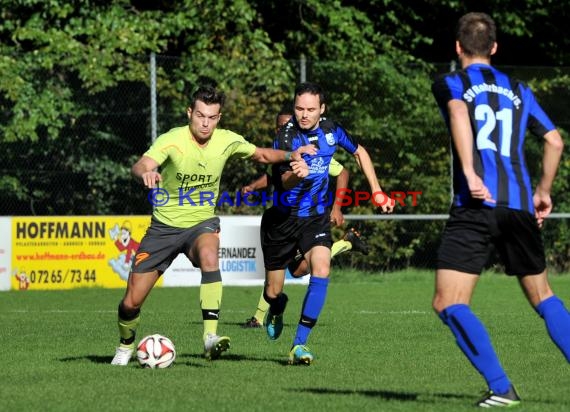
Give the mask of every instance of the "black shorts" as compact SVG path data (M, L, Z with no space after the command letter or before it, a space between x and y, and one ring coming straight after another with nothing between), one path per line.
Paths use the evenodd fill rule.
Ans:
M189 252L194 242L201 234L208 233L219 233L220 229L220 221L218 217L208 219L190 228L178 228L170 226L160 222L153 217L150 225L142 240L132 264L131 272L136 273L144 273L156 270L161 274L167 269L179 253L184 253L190 260ZM193 266L198 266L197 262L192 261Z
M546 267L544 251L540 230L534 216L526 211L517 210L499 207L495 208L475 208L453 207L450 212L450 217L445 227L438 253L437 269L449 269L474 274L480 274L483 269L494 246L506 268L506 274L516 276L542 273Z
M264 212L261 223L261 245L263 253L265 270L276 270L285 269L290 260L294 257L298 250L303 254L309 251L312 247L321 245L330 248L332 244L329 215L325 214L308 217L300 217L281 213L277 208L271 207Z

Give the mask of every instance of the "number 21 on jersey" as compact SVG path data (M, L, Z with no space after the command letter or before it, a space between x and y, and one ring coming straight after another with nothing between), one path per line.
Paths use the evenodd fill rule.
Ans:
M500 154L506 157L510 157L510 150L512 134L512 110L506 108L496 112L488 105L484 104L476 106L475 110L475 119L484 123L477 134L476 141L477 149L482 150L489 149L497 152L497 146L491 139L491 135L497 126L497 123L500 122Z

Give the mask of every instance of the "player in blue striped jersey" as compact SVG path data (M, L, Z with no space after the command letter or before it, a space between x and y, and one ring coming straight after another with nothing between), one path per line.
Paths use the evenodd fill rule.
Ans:
M563 150L562 138L551 121L537 102L530 88L490 66L491 57L497 50L495 22L485 13L468 13L459 20L456 35L456 50L463 69L441 76L433 82L432 90L451 134L454 166L453 180L455 195L438 254L435 291L433 306L441 319L452 331L460 348L486 381L489 389L477 405L482 407L513 406L520 403L520 399L498 359L486 329L470 309L470 301L479 276L487 260L490 247L494 245L502 259L508 275L516 276L530 303L544 320L550 336L566 358L570 362L570 316L562 301L551 290L548 280L540 228L552 209L550 193ZM541 177L534 192L524 156L524 144L527 130L544 142Z
M315 145L317 151L316 155L302 157L306 163L294 162L290 165L283 163L273 168L272 178L275 191L273 206L264 212L261 224L261 242L266 272L264 297L270 306L265 320L266 330L270 339L278 339L283 329L283 314L287 301L286 295L282 293L286 267L299 249L309 264L311 276L303 304L300 318L289 356L290 363L312 364L313 356L306 344L310 333L317 320L325 302L329 280L332 241L330 230L329 207L332 199L327 199L329 164L338 146L353 154L366 177L375 201L386 213L393 210L393 200L388 202L382 192L371 160L366 150L339 125L331 120L320 120L325 110L324 94L320 86L313 83L303 83L296 87L294 98L294 117L280 129L274 143L275 148L294 148L309 144ZM310 173L303 179L296 178L294 174L300 167L308 167Z

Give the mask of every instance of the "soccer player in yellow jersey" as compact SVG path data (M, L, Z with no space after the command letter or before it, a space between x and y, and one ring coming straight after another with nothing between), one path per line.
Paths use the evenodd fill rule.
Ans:
M299 154L316 152L314 147L309 145L292 152L257 147L246 141L244 137L231 131L217 128L225 98L224 94L210 86L199 88L192 96L190 106L187 111L189 125L175 128L160 136L132 168L133 177L152 191L148 194L155 206L150 226L142 240L131 268L125 294L118 307L118 320L120 343L111 364L123 366L127 365L134 351L136 330L139 323L141 307L157 280L169 266L179 253L184 253L194 265L201 269L200 303L204 325L204 357L209 360L217 358L231 346L229 337L216 335L222 295L222 287L218 256L220 224L214 210L219 191L220 179L227 160L232 157L249 158L262 163L276 163L290 161L295 172L300 178L308 176L308 167Z

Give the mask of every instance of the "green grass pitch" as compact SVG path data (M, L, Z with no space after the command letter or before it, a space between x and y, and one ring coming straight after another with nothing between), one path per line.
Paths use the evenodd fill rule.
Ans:
M177 358L172 368L161 370L144 370L134 361L127 367L109 366L117 342L116 307L124 291L116 289L81 289L62 291L0 293L0 411L293 411L470 411L486 385L457 348L451 334L430 310L434 273L415 271L387 274L333 271L326 306L308 342L316 357L313 366L289 366L286 361L306 286L285 286L290 299L285 316L285 329L279 341L269 342L263 330L244 330L239 325L252 315L260 292L258 287L225 287L219 333L232 337L232 348L218 361L208 362L202 358L202 327L197 288L157 288L152 292L143 309L138 337L153 333L161 333L171 338L176 345ZM488 328L500 358L523 399L522 411L570 411L570 367L549 338L542 321L525 300L515 279L485 273L479 283L472 306ZM570 275L551 277L554 291L570 306Z

